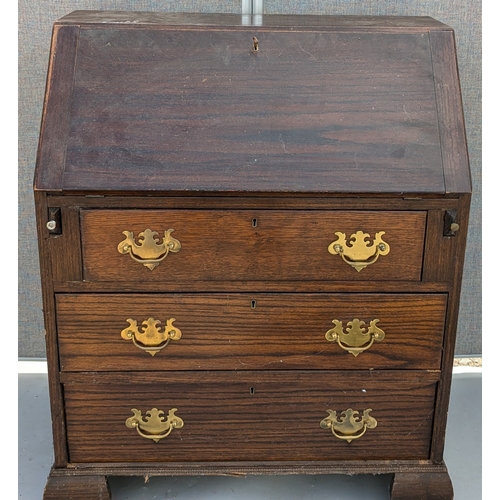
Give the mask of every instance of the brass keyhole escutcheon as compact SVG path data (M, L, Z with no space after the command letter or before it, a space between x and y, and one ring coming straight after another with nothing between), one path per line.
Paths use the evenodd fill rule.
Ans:
M253 52L257 52L259 49L259 45L258 47L259 42L257 38L254 36L252 39L253 43L252 50Z

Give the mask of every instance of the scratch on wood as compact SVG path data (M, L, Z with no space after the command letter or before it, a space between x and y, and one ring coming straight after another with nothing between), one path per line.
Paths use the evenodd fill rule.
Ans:
M409 433L405 434L405 437L407 437L411 435L413 433L420 428L427 419L427 418L431 417L434 412L434 409L433 409L427 414L426 418L423 418L421 422L416 427L412 429Z
M279 135L279 139L282 146L283 151L287 154L288 154L288 152L281 133Z

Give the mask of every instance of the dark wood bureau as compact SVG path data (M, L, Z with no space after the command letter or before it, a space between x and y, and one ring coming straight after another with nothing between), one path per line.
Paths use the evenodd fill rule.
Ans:
M260 25L243 25L241 16L77 11L55 22L34 186L38 224L55 457L43 499L110 499L106 477L116 475L281 474L312 473L394 473L391 499L453 499L443 453L471 188L453 31L431 18L399 17L264 16Z

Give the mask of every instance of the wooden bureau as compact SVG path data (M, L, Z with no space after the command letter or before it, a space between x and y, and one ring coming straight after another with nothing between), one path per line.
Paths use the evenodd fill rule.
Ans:
M34 185L38 227L55 458L43 499L110 499L106 476L135 475L394 473L391 499L453 499L453 492L443 453L471 188L453 31L429 17L264 16L258 25L236 15L218 15L77 11L55 22Z

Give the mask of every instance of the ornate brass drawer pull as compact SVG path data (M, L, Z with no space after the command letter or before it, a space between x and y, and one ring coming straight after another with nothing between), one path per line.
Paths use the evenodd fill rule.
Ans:
M373 242L365 241L371 235L362 231L358 231L352 234L348 240L345 233L339 232L334 233L339 238L332 242L328 247L328 251L333 255L338 254L348 264L359 272L366 267L377 261L380 255L387 255L390 251L390 246L382 240L382 236L386 233L384 231L376 232Z
M134 416L127 419L125 423L128 428L135 428L138 434L146 439L150 439L156 442L168 436L174 428L179 429L183 427L184 423L182 419L174 414L178 408L173 408L168 411L168 416L165 420L164 412L156 408L146 411L146 417L143 417L141 411L134 408L131 410Z
M160 262L165 259L169 252L178 252L181 248L181 243L170 235L175 229L169 229L164 232L163 241L159 244L157 239L158 233L146 228L143 232L139 233L139 243L135 242L133 232L122 231L127 238L118 245L118 251L122 254L128 254L136 261L142 264L152 270L159 265Z
M373 410L371 409L367 409L363 411L362 417L359 417L359 412L349 408L341 413L339 420L337 417L336 411L331 410L327 410L329 416L323 419L320 423L321 428L331 430L333 435L339 439L347 441L349 444L353 439L358 439L364 435L367 429L374 429L377 425L377 420L368 414Z
M162 333L157 325L161 322L151 317L142 322L142 329L138 328L136 319L126 319L130 326L121 331L121 337L126 340L132 340L135 346L147 352L153 356L158 352L167 346L170 340L179 340L182 336L181 330L172 325L176 318L169 318Z
M385 332L376 326L380 319L373 319L367 329L365 322L355 318L347 323L347 333L344 333L342 321L334 319L332 322L336 326L326 332L325 337L329 342L337 342L340 347L355 356L371 347L374 341L382 341L385 337Z

